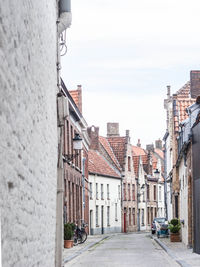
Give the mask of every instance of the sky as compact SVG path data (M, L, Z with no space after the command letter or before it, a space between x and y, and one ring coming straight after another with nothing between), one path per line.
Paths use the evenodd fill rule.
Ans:
M62 69L61 73L68 90L75 90L78 84L82 85L83 103L83 115L89 126L94 125L100 127L100 135L106 136L106 128L107 122L118 122L121 136L125 135L126 129L130 130L131 142L134 146L140 138L143 147L164 136L166 128L166 114L163 104L167 91L166 86L171 84L171 90L173 94L184 85L190 78L190 70L200 70L200 36L199 32L200 18L200 0L99 0L72 0L72 25L67 31L67 54L62 57Z

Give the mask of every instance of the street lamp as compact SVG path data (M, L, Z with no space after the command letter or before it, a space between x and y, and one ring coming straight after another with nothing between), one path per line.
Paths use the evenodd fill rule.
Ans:
M79 155L79 152L82 148L82 139L79 134L80 133L76 133L74 138L73 139L73 149L75 150L75 154L65 154L64 157L64 162L68 162L71 161Z
M154 171L155 178L159 179L160 173L160 172L157 168L155 172Z

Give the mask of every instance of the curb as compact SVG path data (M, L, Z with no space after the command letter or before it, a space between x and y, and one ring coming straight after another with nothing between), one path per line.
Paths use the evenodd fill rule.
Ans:
M158 244L159 244L161 248L162 246L163 251L164 249L168 255L177 262L180 266L185 267L191 267L191 265L190 265L183 260L179 259L173 254L173 250L172 250L169 248L161 241L157 238L153 237L153 241L154 239L157 243Z
M74 255L69 256L63 260L63 264L65 264L72 260L73 259L80 255L84 252L96 245L103 241L104 240L108 239L110 236L106 236L104 237L99 240L92 243L88 245L82 249L81 249L73 254Z

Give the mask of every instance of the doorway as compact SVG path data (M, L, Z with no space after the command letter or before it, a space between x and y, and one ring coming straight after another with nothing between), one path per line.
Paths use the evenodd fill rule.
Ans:
M101 234L104 234L104 206L101 206Z

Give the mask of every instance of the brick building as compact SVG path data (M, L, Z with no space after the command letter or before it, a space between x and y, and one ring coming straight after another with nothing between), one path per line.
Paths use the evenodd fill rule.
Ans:
M194 123L197 116L199 104L196 103L196 99L200 93L200 71L190 71L190 82L188 82L179 90L171 96L169 86L168 89L168 97L165 101L165 107L167 111L167 129L168 129L165 140L166 154L165 166L166 172L166 180L170 176L171 184L171 196L167 196L171 198L172 206L172 216L179 218L182 220L181 229L182 241L189 246L194 246L195 235L194 232L194 209L193 204L195 200L193 189L194 178L193 177L193 163L197 156L192 157L192 148L193 144L192 131L192 126ZM167 167L167 164L171 166L171 169ZM170 147L170 150L166 147ZM168 199L166 203L169 203ZM168 163L172 162L172 164Z
M110 145L108 141L105 137L99 136L99 128L93 126L88 128L88 133L90 137L91 143L89 154L89 168L90 200L89 204L90 214L90 234L97 234L112 233L121 232L121 170L118 162Z
M133 161L132 156L132 147L130 141L129 130L126 131L126 136L121 137L119 134L119 123L107 123L107 139L119 163L121 168L122 180L122 232L131 232L137 230L137 185L135 177Z
M87 124L85 120L82 115L82 90L80 85L77 90L68 91L63 81L62 82L62 86L63 92L66 96L68 100L66 103L67 115L64 122L64 189L64 223L68 222L72 222L80 224L84 221L89 224L89 208L88 185L88 161L89 139L86 129L87 129ZM76 152L73 145L73 139L76 135L77 134L81 135L83 146L83 150Z

